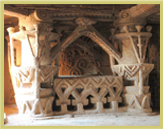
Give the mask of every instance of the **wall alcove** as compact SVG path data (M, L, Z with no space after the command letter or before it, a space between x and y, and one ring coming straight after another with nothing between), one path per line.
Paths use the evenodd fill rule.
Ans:
M58 78L62 81L68 79L72 80L79 79L79 80L84 78L89 80L95 76L102 76L100 77L107 76L113 76L113 74L111 70L110 61L109 55L96 43L90 39L91 38L85 36L81 36L71 44L61 53L60 58ZM96 95L92 95L90 90L88 94L84 99L88 100L88 104L83 105L83 109L86 110L94 109L94 111L97 107L96 103L92 103L92 98L96 99ZM77 111L77 106L74 106L73 101L75 101L76 97L77 96L72 93L75 91L69 91L71 92L68 98L66 99L70 100L70 104L67 104L67 110L71 112ZM55 98L56 98L53 102L53 111L57 112L61 112L61 106L57 106L56 101L59 101L58 92L58 88L56 91ZM79 82L79 84L77 83L74 89L78 92L76 94L82 95L81 92L86 91L86 87ZM66 81L60 85L61 87L62 92L65 93L65 90L69 89L71 86L69 87ZM93 82L90 81L90 84L94 85L96 90L97 94L101 91L102 87L102 83L99 83L99 85L95 86ZM107 102L103 104L104 109L105 108L111 108L111 103ZM109 92L105 93L104 93L106 98L110 96ZM54 87L56 86L54 83Z
M108 54L100 47L89 38L84 36L81 37L75 41L62 52L60 57L60 61L59 76L62 75L112 75L109 58Z

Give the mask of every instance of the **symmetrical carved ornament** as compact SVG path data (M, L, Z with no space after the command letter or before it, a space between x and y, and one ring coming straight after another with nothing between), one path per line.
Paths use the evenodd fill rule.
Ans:
M124 76L124 78L128 80L132 80L137 76L138 76L140 68L141 70L142 68L143 74L143 79L145 80L146 78L152 70L153 70L154 66L153 64L149 64L145 63L143 64L127 64L113 65L112 67L112 71L118 74L118 76Z
M121 77L107 76L98 76L80 77L79 75L79 78L72 79L72 78L65 77L57 78L54 81L54 87L55 91L59 98L57 99L56 100L56 104L57 106L61 106L61 111L56 114L63 114L71 112L69 110L68 112L67 106L70 105L77 106L76 113L82 113L86 112L83 107L91 103L96 104L96 107L92 107L91 109L97 108L95 109L98 109L93 111L96 112L105 112L103 105L105 103L112 103L113 101L113 105L107 109L109 110L116 111L118 110L118 106L117 104L122 101L122 99L120 95L122 91L123 87L122 81ZM75 99L70 99L69 97L71 94L74 98ZM90 102L88 96L89 96L91 95ZM117 103L116 105L114 104Z
M34 75L35 77L35 72L36 68L31 66L32 67L28 67L22 68L16 67L13 69L13 73L20 83L26 83L30 82L29 83L34 81L35 80ZM53 78L54 74L55 73L57 69L56 66L41 66L39 70L39 78L42 82L46 82L49 78Z
M123 94L125 101L126 105L127 103L129 108L129 112L130 110L133 111L133 108L135 112L136 110L142 112L151 112L152 110L150 106L151 95L149 91L149 86L144 86L143 89L143 93L145 93L141 96L137 93L139 93L139 87L135 86L129 86L124 88L125 94Z
M112 30L112 37L122 41L122 53L117 49L95 29L92 25L96 23L96 21L83 16L88 15L92 17L97 16L97 14L90 12L86 13L68 12L64 14L60 13L49 13L55 11L37 10L34 13L34 17L41 23L33 26L33 30L26 30L25 27L21 27L19 31L15 33L13 28L9 28L10 41L11 63L11 68L13 72L13 80L16 94L15 97L20 113L23 113L36 116L44 116L69 113L80 114L91 112L95 113L98 112L112 112L119 111L118 103L122 103L122 90L124 99L126 106L146 112L151 112L150 103L150 99L149 86L144 86L144 82L155 65L144 63L148 41L152 34L150 33L152 28L149 26L146 27L146 32L141 32L145 23L145 18L134 20L143 15L147 15L145 6L138 6L140 9L138 13L132 14L132 11L136 9L134 8L120 12L120 21L116 21L115 24L119 30L120 34ZM59 55L72 43L81 36L87 36L95 42L105 51L111 56L112 72L118 74L118 76L87 76L55 77L58 73L58 66L53 66L49 65L54 61L58 60ZM49 20L53 20L58 16L62 17L67 16L81 17L75 20L78 26L64 41L60 43L60 36L56 33L52 33L53 27L49 21ZM21 47L28 50L28 55L22 55L23 61L22 66L15 66L14 61L14 46L15 40L19 40L25 46ZM75 74L80 75L78 68L86 68L91 66L90 62L94 61L93 55L89 54L91 61L85 62L84 58L80 58L76 59L75 69L70 69L70 75ZM134 86L123 87L122 77L126 80L135 80ZM68 62L68 66L72 65L71 59L67 57ZM117 59L118 65L114 65L114 59ZM148 5L148 9L155 7L154 5ZM100 15L108 17L109 14L105 13ZM128 62L132 59L132 63ZM55 110L59 108L59 112ZM23 57L28 56L28 59Z
M114 41L118 39L119 42L121 42L121 46L120 45L117 47L121 47L122 52L122 57L119 61L119 65L112 65L113 74L114 73L115 73L119 76L123 77L125 82L130 82L134 81L134 84L130 83L129 87L128 85L124 87L124 93L123 93L125 104L128 105L129 109L133 109L136 111L146 112L150 112L152 111L150 107L150 96L148 82L149 74L155 66L152 64L145 63L146 54L147 50L147 46L150 38L152 36L151 32L152 28L153 27L149 26L144 27L146 23L146 15L151 13L145 10L156 8L155 7L159 5L138 5L135 7L133 7L129 9L121 11L119 15L119 19L114 22L115 26L120 30L118 31L113 31L114 35L115 36L112 36L113 40L111 41ZM134 10L137 13L133 13ZM146 7L148 8L143 8Z
M26 114L32 117L44 117L53 115L52 106L52 105L54 98L53 96L50 97L38 99L32 99L24 100L24 98L22 99L18 99L17 98L16 103L18 107L18 109L20 114Z
M77 39L82 36L87 36L89 37L94 41L109 54L113 55L113 57L117 59L118 60L119 60L121 56L120 52L115 49L113 45L109 42L92 26L90 25L95 23L96 22L89 20L91 19L83 18L79 18L77 19L76 20L77 24L79 24L79 25L65 40L53 50L51 54L51 58L54 60L58 55L59 54L72 43Z
M123 43L122 48L126 47L127 43L128 45L129 50L127 52L127 50L122 52L123 57L120 61L120 63L125 61L122 60L122 59L126 59L128 55L128 53L133 53L133 55L129 55L133 57L133 62L142 63L144 63L147 49L148 42L151 36L152 36L151 31L152 27L150 26L146 26L146 30L145 32L141 32L141 31L144 27L145 26L138 25L134 25L131 29L130 26L124 26L121 28L121 32L116 34L115 35L113 38L117 38L119 40ZM136 59L134 62L135 57Z
M36 71L35 67L16 68L13 71L12 69L13 74L14 72L13 77L15 84L17 87L13 88L15 89L15 96L17 107L18 105L19 113L20 113L32 115L37 115L39 114L41 116L46 115L50 115L52 112L52 103L54 99L54 92L52 88L41 89L41 87L38 88L39 92L39 97L37 100L35 97L36 93L34 93L38 90L35 90L37 79L39 80L40 84L42 83L46 83L50 84L50 82L53 78L57 71L58 71L56 66L48 66L50 67L45 66L41 66L39 70L40 71L37 71L38 76L36 79ZM46 100L47 102L44 101Z
M51 114L52 116L52 103L54 99L54 94L53 90L51 86L51 80L52 82L54 76L58 73L58 66L53 65L55 66L48 65L49 63L50 44L53 39L49 37L51 34L48 29L40 29L40 25L34 25L35 30L26 30L25 27L21 27L19 32L15 33L13 28L9 28L8 30L10 35L10 42L11 62L12 78L14 83L15 97L18 108L20 113L23 113L31 115L37 115L44 116ZM15 40L20 40L22 45L22 53L24 51L29 53L31 55L24 55L27 53L23 53L23 55L21 55L22 61L21 59L21 64L19 67L14 65L14 57L13 59L14 54L13 50L14 48ZM28 51L24 49L28 47ZM29 56L26 58L25 60L25 56Z

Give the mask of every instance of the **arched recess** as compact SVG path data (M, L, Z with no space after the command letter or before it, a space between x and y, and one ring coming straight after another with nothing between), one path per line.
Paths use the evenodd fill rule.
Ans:
M115 49L115 47L96 30L93 26L89 25L87 26L78 26L64 41L60 44L59 44L53 48L51 50L51 55L52 63L60 54L60 53L72 43L76 40L82 36L84 36L88 37L93 41L99 45L105 52L114 57L117 61L118 62L121 57L121 53Z
M85 36L83 36L76 40L70 45L61 53L60 58L59 76L66 75L112 75L112 72L110 64L109 56L108 55L102 48L89 38Z

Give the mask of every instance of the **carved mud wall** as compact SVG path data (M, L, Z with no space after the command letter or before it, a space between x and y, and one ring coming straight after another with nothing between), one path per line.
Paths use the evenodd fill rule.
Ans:
M74 78L68 77L56 78L54 81L54 88L58 97L55 100L53 107L54 113L56 114L77 113L77 114L92 113L113 112L120 111L118 104L122 102L122 97L120 96L123 88L123 84L122 79L121 77L109 76L96 76L82 77L78 76L81 78Z
M7 29L10 37L10 45L11 63L12 77L15 93L16 103L21 114L27 114L33 116L43 116L56 115L70 113L75 110L75 113L79 114L91 112L121 112L120 107L123 107L125 112L130 112L148 113L152 112L151 105L151 97L149 81L149 75L154 67L153 63L159 63L152 57L156 57L151 54L152 50L156 55L160 55L156 51L159 47L154 46L153 43L149 44L150 38L152 37L151 26L146 25L146 17L142 18L142 12L146 16L151 14L145 10L144 6L155 10L154 5L136 5L141 11L134 15L132 12L135 10L135 7L120 12L118 18L113 22L108 23L108 26L104 29L106 23L102 26L100 22L96 25L98 20L85 17L76 17L72 22L65 22L66 26L60 26L56 27L58 23L54 21L56 16L52 15L51 11L39 10L31 11L32 14L21 17L19 23L20 27L18 31L15 31L15 28L11 27ZM159 65L157 64L156 69L157 73L159 70ZM62 75L74 75L69 77L61 76ZM108 28L110 28L111 32L108 32ZM71 23L71 27L67 26ZM30 21L30 24L25 24ZM96 111L91 111L93 109Z

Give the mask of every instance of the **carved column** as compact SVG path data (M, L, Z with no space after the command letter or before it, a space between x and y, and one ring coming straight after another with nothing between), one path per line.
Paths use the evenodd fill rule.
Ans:
M50 55L51 45L55 39L57 34L50 31L53 29L51 25L53 23L51 22L45 22L40 19L40 20L36 19L34 14L32 14L26 18L27 20L23 19L19 19L20 23L20 27L21 26L18 32L15 32L14 28L8 28L10 39L11 64L12 77L14 84L16 104L17 104L19 111L19 113L24 114L28 114L32 116L46 116L53 115L52 106L52 105L54 98L54 92L51 83L53 79L53 78L58 72L58 66L56 65L51 65L52 59L51 61ZM15 57L15 53L17 52L16 45L18 45L20 49L21 48L19 53L20 55ZM16 62L16 58L19 58L20 62ZM33 21L29 23L28 24L29 21Z
M152 27L150 26L146 26L145 28L146 21L145 23L145 18L139 17L133 18L135 17L131 17L131 13L135 13L133 12L129 12L125 10L120 13L119 18L115 23L114 23L117 29L114 36L114 40L117 40L121 42L121 47L122 57L119 61L119 65L113 65L112 68L113 72L119 75L124 77L124 83L125 87L124 88L124 92L123 96L124 96L125 103L129 108L128 107L129 110L134 109L134 111L150 112L152 111L150 107L150 97L151 95L149 91L148 80L148 76L149 74L152 70L154 66L153 64L145 63L146 52L149 39L152 35L150 31L151 31Z

